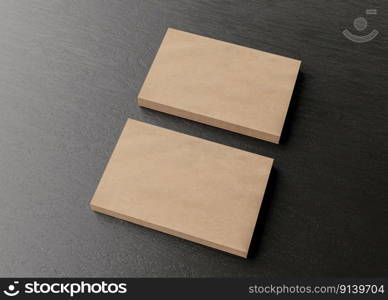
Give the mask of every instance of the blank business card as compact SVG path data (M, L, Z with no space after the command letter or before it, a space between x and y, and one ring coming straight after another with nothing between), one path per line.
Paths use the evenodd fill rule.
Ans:
M138 105L145 107L257 138L276 143L279 141L299 69L301 61L280 56L241 46L169 28L138 96Z
M273 159L190 136L129 119L125 126L91 202L91 208L96 211L170 234L243 257L247 256L248 251L273 161Z

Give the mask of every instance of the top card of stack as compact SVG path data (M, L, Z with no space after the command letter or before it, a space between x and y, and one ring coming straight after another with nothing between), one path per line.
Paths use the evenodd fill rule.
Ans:
M283 126L300 66L301 61L241 46L181 31L173 29L168 29L140 92L138 98L138 105L210 125L275 143L279 142Z

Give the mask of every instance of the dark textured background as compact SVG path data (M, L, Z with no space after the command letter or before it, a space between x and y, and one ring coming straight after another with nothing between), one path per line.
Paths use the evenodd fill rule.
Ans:
M0 0L0 276L256 276L260 277L295 276L388 276L388 184L387 152L388 50L387 1L275 1L178 1L102 1L98 0L60 1ZM89 203L124 124L128 117L274 158L275 170L271 179L250 259L246 260L167 235L91 212ZM136 97L165 31L168 26L303 60L281 145L276 145L138 107ZM366 8L379 8L379 15L367 17L371 26L382 33L369 44L354 44L343 37L340 32L347 27L351 30L354 18L363 15Z

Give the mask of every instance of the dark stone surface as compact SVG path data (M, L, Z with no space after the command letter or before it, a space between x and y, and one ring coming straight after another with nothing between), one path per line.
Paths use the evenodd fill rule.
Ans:
M1 0L0 8L0 276L252 276L263 277L294 276L388 276L387 102L388 98L387 1L187 1L115 1L25 1ZM91 212L89 203L124 124L128 117L275 158L275 167L254 240L250 259L246 260L167 235ZM136 97L165 31L168 26L303 60L281 145L273 144L138 107ZM366 44L355 44L344 38L340 32L347 27L354 32L353 19L364 14L366 8L379 8L379 15L367 17L370 27L382 32L374 41Z

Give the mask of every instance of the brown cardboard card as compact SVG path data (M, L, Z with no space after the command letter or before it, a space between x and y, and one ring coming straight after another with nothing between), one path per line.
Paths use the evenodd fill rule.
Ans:
M192 120L275 143L279 141L291 97L301 62L300 61L229 43L173 29L168 29L138 97L138 105Z
M273 161L269 158L201 139L129 119L126 124L91 202L91 208L96 211L183 238L246 258Z

